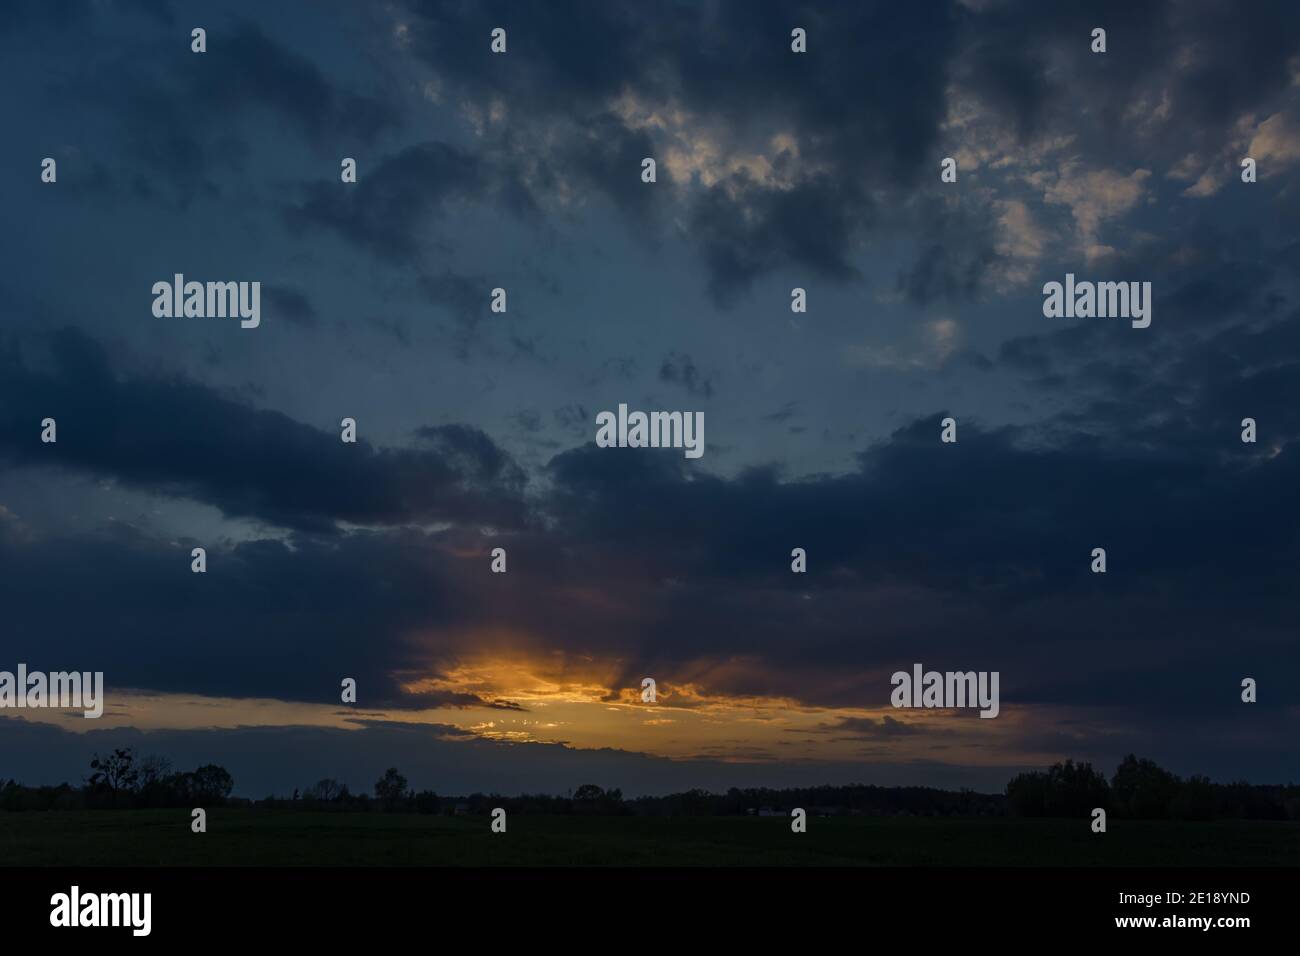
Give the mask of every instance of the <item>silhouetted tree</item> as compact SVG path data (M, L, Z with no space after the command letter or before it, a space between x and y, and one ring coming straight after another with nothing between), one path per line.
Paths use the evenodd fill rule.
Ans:
M624 805L622 792L618 788L606 790L595 784L586 784L579 787L572 795L568 809L575 813L593 815L625 815L632 811ZM554 812L550 807L538 806L536 812ZM535 803L545 799L539 796L532 798Z
M1015 777L1006 785L1006 794L1008 810L1011 815L1021 817L1042 817L1047 815L1049 778L1047 774L1042 772L1022 772Z
M420 813L427 814L437 813L440 807L440 800L435 792L428 790L424 790L414 796L415 809Z
M392 810L403 797L407 787L407 779L400 774L396 768L389 768L381 779L374 786L375 796L384 806L386 810Z
M142 789L156 785L163 781L171 772L171 762L167 758L155 755L151 755L142 759L139 764L139 782Z
M198 768L190 775L193 782L193 795L196 800L208 803L222 803L228 798L233 789L233 779L229 772L217 765L208 764Z
M331 778L323 778L306 791L306 797L324 802L331 802L340 796L342 788L338 781Z
M1022 773L1009 782L1006 789L1008 808L1013 815L1028 817L1071 817L1085 814L1095 807L1107 807L1109 799L1107 783L1103 774L1093 769L1089 763L1075 764L1071 759L1054 765L1046 772Z
M170 761L160 756L146 756L139 761L139 785L136 805L146 807L166 807L176 804L174 781Z
M1221 812L1221 800L1216 786L1205 776L1194 775L1179 784L1169 813L1176 819L1199 820L1215 819Z
M1178 786L1178 779L1148 759L1140 759L1131 754L1124 758L1112 779L1111 787L1119 815L1137 819L1160 819L1169 817Z
M139 773L134 764L135 754L131 748L119 748L105 758L95 754L90 764L93 772L88 781L93 788L104 788L110 792L113 804L116 805L120 794L133 792L139 777Z

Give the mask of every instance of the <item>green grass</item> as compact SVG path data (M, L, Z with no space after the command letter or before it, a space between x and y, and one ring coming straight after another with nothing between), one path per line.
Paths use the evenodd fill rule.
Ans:
M1265 822L1129 822L1111 819L1107 834L1092 834L1088 820L873 818L809 818L807 833L794 835L785 819L511 816L506 834L491 834L488 818L406 814L303 812L251 809L210 810L207 834L192 834L187 810L0 813L0 864L80 866L361 865L673 865L872 865L1147 866L1295 865L1300 859L1300 824Z

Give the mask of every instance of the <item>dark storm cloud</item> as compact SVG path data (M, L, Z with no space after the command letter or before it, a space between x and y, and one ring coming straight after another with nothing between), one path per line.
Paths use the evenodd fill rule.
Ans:
M1139 253L1117 255L1103 267L1108 274L1148 276L1154 292L1153 325L1141 335L1108 319L1086 320L1052 331L1009 339L1000 347L999 364L1048 392L1073 395L1072 407L1058 414L1056 424L1075 433L1102 436L1111 447L1137 442L1168 448L1190 446L1195 453L1212 454L1222 436L1233 433L1241 418L1258 410L1270 418L1270 435L1290 438L1298 433L1294 402L1285 383L1288 373L1300 370L1300 315L1291 305L1296 293L1284 252L1269 247L1258 236L1225 236L1208 212L1197 216L1189 238L1161 239Z
M399 113L385 100L336 86L307 54L297 51L250 20L229 25L208 21L208 52L198 55L191 52L188 31L178 35L165 18L130 47L109 45L109 56L88 58L53 81L63 100L91 108L98 117L108 116L131 164L114 169L111 182L129 188L132 198L157 198L164 183L170 190L165 196L183 206L195 198L224 196L223 176L245 169L254 133L248 122L271 122L277 130L288 128L313 144L340 138L367 143L398 126Z
M1291 85L1289 64L1300 46L1300 10L1287 0L1266 0L1246 8L1207 0L1132 2L1113 0L1043 4L1028 0L984 4L976 11L961 11L961 50L954 63L954 80L986 106L1003 114L1024 142L1049 129L1077 128L1081 116L1064 104L1077 103L1097 118L1095 152L1133 147L1123 116L1141 94L1154 90L1169 96L1167 126L1178 131L1174 139L1142 140L1145 149L1188 151L1222 139L1243 112L1257 110ZM1107 53L1091 52L1091 31L1098 26L1107 30Z
M985 281L987 272L997 259L996 237L986 210L972 210L957 202L941 202L929 199L918 204L917 220L920 227L919 234L927 238L918 241L918 253L897 277L896 289L914 303L925 305L938 301L966 302L977 298Z
M632 5L587 4L568 0L543 7L528 3L495 2L481 3L435 0L402 5L414 19L409 25L411 47L417 56L476 91L515 95L529 108L551 107L567 100L579 111L591 109L619 91L639 54L649 52L660 18L652 10ZM492 29L505 25L511 37L508 57L496 58L488 48Z
M520 488L526 481L525 475L504 451L482 430L471 426L454 424L422 427L416 431L419 438L432 446L455 471L472 481L488 484L499 483L507 487Z
M937 158L969 145L966 129L946 130L952 98L971 99L979 112L1003 117L1025 147L1051 136L1074 135L1070 153L1086 167L1171 166L1189 152L1219 152L1244 113L1265 110L1290 88L1290 65L1300 45L1300 11L1285 1L1254 4L1247 13L1213 3L993 3L980 6L878 3L826 5L730 1L664 12L631 4L409 2L398 7L404 38L398 49L422 62L439 78L446 111L504 109L467 147L438 141L370 152L357 185L343 190L334 180L304 184L283 211L295 234L320 226L390 262L410 262L424 238L451 242L441 223L464 203L497 203L535 222L562 189L578 199L603 194L622 211L636 236L651 240L667 229L669 203L679 202L703 261L715 303L733 305L760 275L791 269L839 283L862 278L855 262L863 238L882 227L881 202L892 210L888 228L945 238L919 244L898 285L918 302L976 296L994 253L987 234L997 214L977 202L966 214L986 220L956 231L907 211L909 200L935 189ZM200 58L178 43L161 69L144 56L99 62L67 82L69 91L114 117L132 158L132 170L109 169L104 180L148 197L168 183L179 201L228 195L224 177L247 166L252 133L243 120L266 116L312 142L346 139L369 143L411 121L368 85L334 79L304 51L250 20L212 26L210 50ZM713 180L678 184L666 166L666 153L704 135L721 148ZM727 165L728 159L761 152L772 165L768 179ZM641 157L658 156L661 181L651 187L639 182ZM808 28L810 53L797 56L788 49L791 24ZM488 33L499 24L511 31L508 55L491 54ZM1108 30L1108 53L1091 54L1089 31L1100 23ZM620 111L629 99L660 116L654 123ZM773 146L778 133L794 145Z
M1300 11L1280 1L1242 12L1213 3L993 3L978 7L886 4L819 5L727 2L661 14L631 5L566 5L567 13L520 3L474 4L411 2L411 49L443 80L481 107L499 101L510 113L500 140L517 158L524 143L533 184L567 181L607 195L645 230L664 203L633 176L642 155L663 157L678 136L709 135L729 155L763 151L772 165L772 179L759 181L746 170L723 170L713 183L664 183L687 207L689 238L699 246L715 303L730 306L763 274L793 267L840 283L860 277L852 256L862 236L882 226L880 196L907 222L906 202L937 181L936 159L974 144L944 128L951 95L1003 119L1024 147L1052 136L1072 135L1071 155L1086 168L1134 168L1157 152L1165 169L1195 150L1220 151L1244 111L1265 109L1290 86L1289 64L1300 47ZM990 237L997 212L980 204L964 212L977 220L954 228L923 212L906 230L945 238L921 245L898 284L914 301L973 298L997 253ZM630 99L661 115L655 124L609 110L609 104ZM486 37L498 24L508 28L511 46L506 56L490 54ZM791 54L788 34L795 23L809 30L809 54ZM1100 24L1108 30L1108 53L1091 53L1091 30ZM524 137L519 130L543 122L565 134ZM781 132L796 144L776 149L766 140ZM688 115L684 129L672 128L677 107Z
M449 427L429 431L434 450L376 448L365 441L342 443L332 421L323 429L297 422L280 413L253 408L185 378L114 374L104 347L78 330L66 329L49 336L44 346L11 338L0 355L0 453L19 465L62 467L111 478L164 495L191 498L217 507L225 514L292 528L328 531L338 523L384 524L466 518L512 527L524 519L520 495L524 479L479 431ZM39 423L47 416L58 420L59 442L47 445L39 442Z
M1300 9L1285 0L1253 4L1248 8L1199 0L1186 6L1174 5L1169 20L1181 29L1182 37L1196 42L1187 70L1178 77L1175 95L1189 122L1210 129L1234 121L1239 114L1254 107L1293 84L1289 63L1300 44Z
M959 89L976 96L984 107L999 112L1024 144L1062 120L1078 122L1078 112L1062 109L1062 103L1071 103L1076 92L1087 90L1086 106L1099 111L1106 124L1117 120L1143 80L1166 73L1179 47L1170 23L1171 10L1180 5L1160 0L1135 4L1126 0L1072 1L1046 5L1027 0L983 4L976 10L960 10L962 46L953 66L953 78ZM1091 50L1093 28L1107 30L1107 54L1094 54Z
M699 129L722 135L729 150L752 140L763 150L777 133L793 133L803 155L773 155L774 170L789 182L760 184L735 173L690 199L691 238L700 244L716 301L729 304L765 271L793 265L842 282L858 274L848 261L850 244L873 217L867 189L915 183L944 115L942 64L952 52L951 22L946 13L913 5L851 5L830 9L812 4L730 3L675 9L671 15L631 5L573 4L543 8L528 4L411 3L411 49L441 77L481 105L500 99L510 112L509 143L520 144L519 127L553 122L566 133L525 140L539 182L566 180L607 196L644 229L664 206L655 192L688 185L669 181L661 152L663 135L609 110L626 93L658 109L679 101ZM807 26L816 55L796 56L789 50L791 25ZM492 56L486 40L493 26L507 25L511 44L507 56ZM638 179L643 156L658 156L660 182L649 188ZM835 38L853 37L851 49Z
M967 249L948 243L935 243L925 247L917 260L906 273L898 277L898 289L914 303L927 304L938 299L972 299L979 288L985 271L996 256L991 247Z
M638 235L649 239L662 228L663 195L678 194L708 273L708 287L718 304L733 305L757 277L790 268L841 283L860 278L853 256L862 236L880 227L879 196L897 208L933 178L932 160L963 143L943 141L949 82L988 111L1004 115L1023 140L1088 127L1073 149L1088 163L1121 166L1133 151L1123 113L1139 95L1162 91L1174 100L1157 138L1137 137L1174 162L1176 149L1219 147L1241 112L1262 107L1287 88L1300 20L1287 4L1258 4L1246 15L1211 4L987 5L978 9L859 4L829 9L817 5L726 3L661 15L627 5L575 4L572 18L527 4L412 3L409 50L481 111L497 97L509 118L472 149L435 141L373 154L354 189L328 181L305 185L283 211L294 232L321 226L389 261L408 261L460 203L497 202L533 220L562 184L578 196L603 193L623 212ZM246 169L253 132L243 121L260 116L287 126L311 142L342 137L367 142L398 129L402 118L384 99L332 79L311 57L250 20L210 27L211 49L199 58L178 42L160 69L149 56L95 62L64 91L114 119L132 165L97 163L93 178L72 167L67 184L177 201L228 196L227 178ZM610 110L627 93L659 110L678 103L690 116L684 136L704 132L720 141L724 155L764 151L773 167L771 182L731 169L711 184L674 183L662 160L673 136ZM944 230L943 242L919 246L898 287L917 301L975 296L993 253L985 229ZM1070 108L1072 87L1060 84L1061 64L1086 80L1089 114ZM486 34L498 22L512 30L509 56L495 57L487 51ZM643 155L660 156L660 194L639 182L639 162ZM1099 57L1087 51L1087 33L1097 21L1108 26L1111 52ZM788 51L789 26L796 21L810 30L811 53L799 57ZM766 142L775 133L792 135L799 155ZM937 225L926 216L907 228L932 235Z
M438 549L438 539L414 532L356 533L333 539L260 540L231 545L216 541L167 540L119 523L95 534L34 540L0 524L0 555L6 568L28 567L24 574L3 576L0 591L12 612L6 622L6 652L22 660L102 670L108 687L338 704L342 678L356 679L359 703L370 708L497 706L518 710L517 705L456 691L403 691L403 679L433 677L454 656L412 639L416 633L469 627L492 613L457 581L466 575L461 562ZM207 573L195 575L190 568L192 546L207 547Z
M617 115L603 112L588 117L568 130L561 143L539 154L535 140L511 135L507 137L507 146L522 179L526 170L531 180L527 194L539 204L546 202L546 194L562 183L579 183L585 191L599 192L606 196L624 216L630 227L646 238L643 230L657 225L664 207L652 190L671 188L672 180L667 168L658 163L655 184L642 183L642 159L654 156L653 140L647 132L628 128ZM527 208L535 201L530 198L521 204Z
M403 676L427 677L492 647L479 635L493 629L522 636L520 649L622 662L612 686L633 686L643 672L654 672L669 687L694 684L707 694L775 695L823 706L885 706L889 672L920 658L930 667L1001 670L1004 706L1113 707L1157 723L1174 715L1189 728L1225 715L1240 675L1268 675L1271 694L1255 707L1262 724L1281 732L1298 656L1279 624L1300 612L1288 570L1300 563L1300 533L1290 489L1300 480L1300 459L1291 447L1269 458L1243 450L1233 434L1160 448L1103 444L1071 431L1063 435L963 423L956 446L938 442L938 416L907 426L864 452L854 473L790 481L762 468L728 479L692 472L679 454L616 454L589 446L563 453L550 463L551 490L537 503L551 519L547 529L489 538L467 528L440 536L399 531L210 546L207 575L189 573L189 542L165 542L125 528L71 541L6 534L1 598L12 610L13 649L27 659L104 670L117 686L297 700L332 700L341 676L357 677L368 706L470 705L473 697L403 693ZM421 433L439 449L438 465L474 481L513 482L512 467L485 434L460 427L430 427ZM77 371L120 416L138 403L132 386L107 389L95 350L77 340L55 349L50 381ZM483 556L497 543L509 547L513 583L507 596L492 586ZM154 407L200 410L219 421L231 411L209 396L200 408L182 392L160 390ZM245 494L274 499L281 478L265 467L244 474ZM26 364L9 362L6 379L20 385L14 396L41 393ZM156 634L185 633L185 657L156 654ZM788 556L794 545L808 549L810 574L791 575ZM1089 574L1090 551L1100 544L1110 553L1107 575ZM8 422L7 443L33 429ZM63 420L58 452L75 444ZM573 595L595 589L603 600L574 602ZM328 462L311 470L317 481L337 467ZM34 406L20 409L18 423L39 417ZM739 659L757 662L737 671L720 665Z
M1174 451L1107 457L1082 440L1046 445L1013 428L984 433L973 422L963 425L957 449L938 443L938 417L912 424L862 455L860 469L848 475L782 482L772 470L752 470L731 481L689 472L678 456L653 452L636 459L588 447L564 453L551 462L555 489L549 505L565 527L596 544L614 543L635 550L643 562L662 554L665 574L672 566L690 578L758 577L771 582L786 579L789 547L807 542L823 568L861 580L886 577L958 592L983 593L990 597L1089 586L1076 556L1053 541L1121 540L1126 554L1138 547L1142 562L1169 568L1214 568L1212 549L1169 547L1170 540L1146 534L1154 528L1186 540L1193 532L1179 527L1186 502L1198 501L1199 531L1230 536L1236 508L1226 482L1265 486L1294 465L1283 456L1264 469L1244 469ZM1279 530L1273 543L1282 553L1253 559L1284 559L1293 553L1293 534ZM1160 500L1159 490L1177 479L1184 497L1177 505ZM798 581L799 589L834 585L835 574ZM1038 519L1043 513L1055 516L1050 527ZM628 504L653 501L653 508Z
M583 541L592 568L618 569L622 555L642 583L671 575L683 585L655 592L655 611L642 632L644 655L665 673L668 660L689 661L695 633L709 633L716 657L756 652L770 667L728 686L733 692L785 693L823 703L884 704L888 686L864 683L849 695L822 696L825 684L798 669L833 663L868 670L911 662L923 634L926 660L980 661L1004 673L1003 698L1083 705L1141 692L1151 706L1193 715L1208 706L1206 692L1232 699L1231 658L1243 672L1296 673L1298 656L1276 640L1276 621L1296 610L1287 570L1300 562L1297 522L1277 517L1294 507L1284 487L1300 478L1297 454L1288 449L1267 462L1241 447L1236 434L1202 435L1195 447L1117 451L1083 437L1049 444L1041 436L1010 429L988 432L965 422L957 446L939 444L937 418L907 427L862 455L858 473L785 483L769 472L752 472L733 481L688 474L680 460L669 455L621 456L585 449L559 455L552 465L556 514ZM813 574L789 574L791 547L806 547ZM1106 576L1089 573L1091 548L1106 546L1111 566ZM1045 660L1034 647L1042 640L1083 657ZM1233 653L1226 655L1220 641L1233 634Z
M809 268L814 276L843 281L859 275L849 259L851 241L858 229L872 218L872 202L852 187L820 177L787 190L776 190L756 185L743 173L705 191L692 207L691 234L701 246L703 259L709 270L709 290L716 305L729 306L759 277L779 267Z

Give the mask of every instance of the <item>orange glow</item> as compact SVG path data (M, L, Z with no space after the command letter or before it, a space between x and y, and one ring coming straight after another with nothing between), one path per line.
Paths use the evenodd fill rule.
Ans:
M370 709L359 706L119 692L98 721L53 712L29 713L26 718L54 722L75 732L129 725L145 730L300 725L357 728L370 719L448 725L460 732L499 741L561 743L576 748L611 748L679 759L706 758L728 762L802 761L893 762L916 760L958 762L968 766L1051 762L1053 753L1015 752L1014 742L1034 730L1045 717L1008 705L996 721L967 719L950 711L810 706L784 697L739 696L711 693L702 679L678 685L660 681L657 703L642 703L639 687L615 687L595 675L600 668L588 658L551 654L533 660L512 656L487 657L457 664L437 676L411 677L401 685L409 694L436 691L475 695L490 702L511 702L506 706L438 707L419 711ZM726 664L697 667L701 674L726 670Z

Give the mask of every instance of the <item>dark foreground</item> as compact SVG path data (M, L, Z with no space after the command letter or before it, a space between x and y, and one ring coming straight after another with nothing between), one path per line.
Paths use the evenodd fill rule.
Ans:
M251 809L211 810L206 834L192 834L188 810L0 813L0 861L7 866L704 866L1021 866L1148 867L1294 866L1300 863L1300 822L1131 822L1111 819L1107 834L1092 834L1088 821L999 818L925 818L869 817L809 818L807 833L792 834L788 820L726 817L688 818L512 816L503 835L491 833L489 818L407 814L304 812Z

